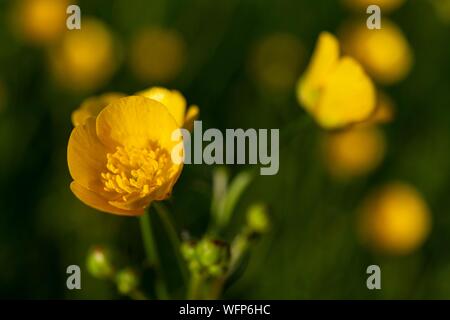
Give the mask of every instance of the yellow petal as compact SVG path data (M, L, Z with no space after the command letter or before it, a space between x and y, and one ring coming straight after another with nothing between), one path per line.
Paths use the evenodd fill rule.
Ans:
M170 90L160 87L154 87L147 90L139 92L135 95L143 96L160 102L167 107L169 111L172 115L180 127L183 125L185 114L186 105L186 101L182 94L175 90Z
M140 96L130 96L118 100L110 104L101 111L97 118L96 129L98 137L104 144L113 148L117 146L132 146L142 148L147 147L150 142L156 142L163 148L170 150L180 141L172 141L172 133L179 128L177 123L164 105L154 100Z
M78 199L87 205L97 210L105 212L119 215L130 216L135 216L144 214L144 209L134 210L124 210L116 207L110 204L107 200L96 193L85 188L76 182L72 182L70 186L72 191Z
M184 120L184 124L183 127L188 130L191 131L192 131L194 123L194 121L198 119L200 111L198 106L194 105L193 105L189 107Z
M67 158L69 170L72 177L78 184L90 190L94 190L101 193L103 189L103 184L100 179L100 173L105 169L107 148L101 143L97 137L95 119L89 118L84 125L80 125L74 128L69 138L67 154Z
M361 66L354 59L347 57L342 58L337 66L328 77L315 112L316 119L324 128L334 128L365 120L371 115L375 108L376 96L374 86L371 80L365 73Z
M112 93L107 93L97 97L93 97L89 98L83 102L79 108L72 113L72 122L74 126L81 125L79 124L84 124L87 118L92 117L96 117L103 108L110 103L116 100L125 96L124 94L111 92Z
M299 100L308 111L312 111L316 105L317 100L320 92L319 91L323 85L329 73L335 68L339 58L339 43L335 36L327 32L320 33L320 35L310 63L305 74L301 79L298 86L298 92L297 92Z

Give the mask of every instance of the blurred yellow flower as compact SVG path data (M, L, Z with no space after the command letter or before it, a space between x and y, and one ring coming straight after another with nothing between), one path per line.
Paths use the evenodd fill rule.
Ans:
M366 8L371 5L378 5L381 9L381 10L385 12L389 12L394 10L400 7L405 1L406 0L343 0L344 4L345 4L350 8L358 10L362 10L365 12Z
M413 59L412 51L408 42L402 32L393 22L383 19L381 29L369 30L363 21L355 21L345 24L342 30L342 43L344 51L359 61L373 78L383 84L392 84L404 79L411 70Z
M57 47L53 48L50 54L50 59L52 70L57 81L62 85L73 91L89 91L94 90L103 85L108 81L117 67L118 61L118 57L116 45L112 34L104 23L93 18L84 17L81 30L73 30L66 32L61 42Z
M331 33L323 32L320 36L310 63L304 75L300 78L297 88L297 96L299 101L302 105L316 120L321 126L328 129L342 127L352 123L359 122L367 119L371 115L374 110L376 101L374 85L361 66L357 61L349 57L340 57L339 44L336 38Z
M184 40L176 31L157 28L142 29L132 40L130 51L130 65L131 69L138 79L145 82L167 82L173 80L180 72L184 65L186 53L186 46Z
M263 88L278 92L292 90L295 84L297 76L304 58L304 49L299 39L293 35L285 33L276 33L265 37L256 43L250 53L249 59L250 61L250 73Z
M174 118L179 127L183 127L191 131L194 122L198 117L199 113L199 107L195 105L190 106L186 111L186 100L180 92L176 90L171 90L160 87L153 87L137 93L136 96L143 96L157 101L163 104L168 110ZM74 126L82 124L90 117L96 117L100 112L105 107L116 100L125 96L125 94L111 92L113 93L107 93L97 97L92 97L85 100L79 108L72 113L72 122Z
M385 153L386 145L385 138L380 129L373 125L358 125L358 126L340 131L327 133L324 137L323 142L323 147L325 162L327 168L330 174L338 178L350 178L367 174L374 170L383 160Z
M374 112L371 116L365 123L380 124L384 124L393 121L395 114L395 104L393 100L389 96L383 92L379 91L377 95L377 101L376 108Z
M450 21L450 0L431 0L431 4L432 3L438 17L445 23L449 23Z
M194 105L189 106L186 111L187 104L186 100L180 92L176 90L169 90L165 88L159 87L153 87L146 90L137 93L136 95L143 96L160 102L166 106L176 121L179 126L191 130L193 127L193 122L197 119L199 114L199 110L198 106Z
M73 125L76 126L84 124L88 118L93 117L95 118L100 112L102 110L108 105L113 102L125 96L124 94L120 93L110 92L112 93L107 93L97 97L92 97L85 100L78 109L77 109L72 113L71 117Z
M369 195L362 205L359 225L362 238L367 244L375 249L385 253L394 254L408 254L421 246L426 239L431 229L431 216L427 205L419 193L412 186L398 182L389 184Z
M66 25L66 21L67 17L66 10L70 4L68 0L19 0L13 8L12 13L13 28L17 31L18 35L26 41L37 44L49 44L58 40L64 33L67 30Z
M73 130L69 139L67 155L69 170L73 180L70 187L74 194L84 203L98 210L115 214L132 216L143 214L145 209L155 200L163 200L169 197L173 187L182 170L182 164L175 164L171 159L171 150L182 141L172 141L172 133L178 129L178 125L165 106L154 100L138 96L131 96L116 100L104 108L96 118L90 117L81 125L76 126Z

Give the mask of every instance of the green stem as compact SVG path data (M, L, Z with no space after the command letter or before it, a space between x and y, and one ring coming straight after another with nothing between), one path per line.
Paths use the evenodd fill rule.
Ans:
M201 297L201 290L203 282L203 278L201 275L197 274L192 274L191 277L188 294L187 299L189 300L193 300L200 299Z
M218 278L214 281L211 287L209 294L209 299L218 299L222 292L226 281L236 270L240 262L245 254L248 250L250 243L249 237L250 235L247 229L244 229L241 234L237 235L231 246L231 258L228 270L225 275Z
M159 256L158 255L156 246L154 242L153 232L151 224L150 214L149 210L140 217L140 222L141 230L143 241L148 263L154 267L156 276L155 283L155 289L156 295L158 299L168 299L168 295L166 285L165 285L160 266Z
M172 220L171 219L166 207L162 204L158 203L154 203L154 207L160 218L165 228L173 248L178 265L183 278L184 283L187 284L189 277L188 271L185 263L180 253L181 244L179 236L177 231Z
M133 290L129 295L130 298L134 300L149 300L149 299L142 291L138 290Z

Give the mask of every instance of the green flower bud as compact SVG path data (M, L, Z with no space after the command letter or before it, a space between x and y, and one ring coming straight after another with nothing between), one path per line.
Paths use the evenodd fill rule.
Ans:
M199 261L195 259L194 259L189 262L188 267L191 273L197 273L201 271L201 265Z
M183 242L180 249L183 256L185 260L189 261L195 258L195 253L196 255L195 249L195 245L190 242Z
M101 247L96 247L92 249L88 252L86 264L88 271L91 275L97 278L104 279L112 276L114 272L113 268L111 264L111 256L108 250Z
M116 283L118 291L122 294L125 295L129 294L135 290L139 285L139 278L137 274L132 270L128 268L118 272L115 278Z
M217 265L213 265L208 267L208 274L214 277L217 277L225 274L225 268L223 266Z
M197 246L196 251L199 260L202 265L206 267L216 264L220 261L221 257L223 254L224 246L218 242L205 238L200 241Z
M269 228L270 222L268 216L266 205L259 203L251 205L247 212L247 224L251 231L257 233L261 234L266 232Z

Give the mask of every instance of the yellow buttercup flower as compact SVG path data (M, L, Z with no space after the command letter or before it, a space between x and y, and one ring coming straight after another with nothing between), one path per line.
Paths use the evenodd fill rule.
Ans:
M330 174L338 178L346 178L364 175L371 172L380 164L384 157L386 146L385 138L380 129L373 125L358 125L358 126L341 131L327 133L324 137L323 144L323 148L326 166Z
M342 28L342 43L345 52L360 61L370 75L379 82L385 84L392 84L404 79L411 70L413 59L413 55L409 44L401 30L392 22L383 18L381 29L369 30L363 21L356 21L348 23Z
M405 1L406 0L343 0L343 1L348 7L353 9L362 10L365 12L366 8L371 5L378 5L381 9L381 10L385 12L389 12L394 10L400 7Z
M136 95L143 96L160 102L167 107L179 126L191 130L193 126L193 122L197 119L199 114L199 110L198 106L194 105L191 106L186 110L187 103L185 98L179 91L175 90L170 90L160 87L153 87L146 90L137 93Z
M70 3L68 0L20 0L13 9L12 14L12 20L18 35L26 41L37 44L48 44L53 43L61 37L67 29L66 26L66 21L67 17L66 10Z
M138 79L147 82L167 82L173 80L180 72L184 65L186 57L186 46L184 41L180 34L173 30L158 28L149 28L139 31L132 40L130 50L130 65L131 69Z
M66 32L61 42L57 47L53 48L50 54L50 61L55 78L61 85L73 91L91 91L105 84L110 78L117 67L118 62L115 41L113 35L104 23L93 18L84 17L81 30L73 30Z
M199 107L195 105L190 106L186 112L186 100L180 92L176 90L170 90L160 87L153 87L146 90L136 93L137 96L143 96L157 101L163 104L168 110L174 118L179 127L183 127L191 131L194 122L198 117L199 113ZM72 114L72 122L74 126L82 124L90 117L96 117L104 107L116 100L125 96L125 94L119 93L107 93L97 97L93 97L88 99L76 110Z
M73 130L69 139L67 155L69 170L72 177L71 190L84 203L98 210L115 214L132 216L142 214L152 201L166 199L169 195L182 170L182 164L175 164L171 159L171 150L182 141L172 141L172 133L179 128L175 120L164 105L154 100L139 96L131 96L116 100L105 107L96 118L90 117L85 120L84 124L76 126Z
M379 251L392 254L406 254L410 253L421 246L426 239L430 231L431 225L431 216L427 205L420 194L412 186L399 182L395 182L387 185L373 193L369 195L362 205L360 212L359 230L362 238L368 245Z
M305 73L300 79L297 88L297 96L300 103L315 119L322 127L329 129L342 127L352 123L359 122L367 119L371 115L375 108L376 99L374 86L371 80L366 74L360 64L352 58L344 56L340 58L339 44L336 38L330 33L324 32L319 36L317 45L310 63Z

